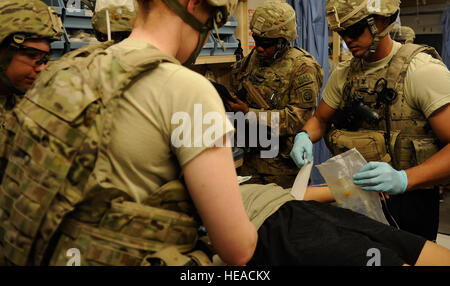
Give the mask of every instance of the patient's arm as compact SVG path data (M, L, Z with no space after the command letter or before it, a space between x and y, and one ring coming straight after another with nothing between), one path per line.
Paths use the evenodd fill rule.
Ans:
M336 200L335 199L330 190L328 187L316 187L308 186L306 192L305 191L304 201L309 201L313 200L315 201L327 203L333 202Z

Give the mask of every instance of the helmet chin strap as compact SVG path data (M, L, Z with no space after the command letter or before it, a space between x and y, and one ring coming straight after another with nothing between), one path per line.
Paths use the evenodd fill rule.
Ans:
M182 18L184 22L188 24L200 33L198 42L197 46L188 59L183 65L188 65L193 64L200 53L210 30L215 29L218 35L218 27L216 22L216 18L220 17L221 11L219 10L216 11L216 15L208 20L209 21L205 24L202 23L191 14L187 12L185 8L176 0L162 0L165 4L181 18ZM221 43L223 48L223 43Z
M380 33L377 27L376 28L375 20L373 16L370 16L367 20L369 26L369 30L373 38L372 42L369 48L362 56L363 59L368 59L371 55L375 54L376 51L379 45L380 40L386 36L394 27L395 25L395 21L393 22L388 26L381 32Z
M288 41L284 39L279 39L276 46L276 51L272 57L270 58L261 60L262 65L269 66L276 60L281 57L285 53L287 49L290 45Z

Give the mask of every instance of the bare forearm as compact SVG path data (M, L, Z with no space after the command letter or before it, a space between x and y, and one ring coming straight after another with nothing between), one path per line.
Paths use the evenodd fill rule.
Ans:
M322 138L326 131L328 123L334 115L335 110L329 106L322 100L320 103L318 108L314 114L313 117L308 120L304 126L303 129L307 131L309 135L310 139L313 143L318 141Z
M311 200L319 202L328 203L333 202L336 200L335 199L329 188L330 187L314 187L310 186L309 188L308 186L303 200L306 201L311 201Z
M303 129L307 131L311 141L314 143L320 140L323 136L325 134L327 123L322 122L318 117L314 116L308 120L304 126Z
M257 232L254 226L250 221L245 211L238 185L232 156L230 148L221 147L223 148L214 147L206 150L185 165L183 169L186 184L192 199L201 218L207 230L213 245L217 252L225 262L231 265L243 265L252 257L257 241Z
M437 153L422 164L406 170L406 173L408 177L408 185L407 190L411 190L416 189L423 187L427 187L435 185L441 183L448 183L450 180L450 144L448 144Z

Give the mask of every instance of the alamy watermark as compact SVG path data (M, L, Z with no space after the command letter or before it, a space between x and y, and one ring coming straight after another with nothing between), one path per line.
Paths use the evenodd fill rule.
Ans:
M377 248L369 248L366 254L368 258L369 256L370 258L367 263L366 266L381 266L381 253L379 249Z
M80 266L81 264L81 253L79 249L77 248L71 248L66 251L66 256L68 259L66 265L67 266Z
M203 109L201 104L194 104L193 116L187 112L178 112L174 113L171 119L171 124L176 126L171 135L171 143L175 148L186 147L210 147L214 146L219 147L258 147L261 149L260 154L260 158L275 158L279 152L279 123L280 121L278 112L260 112L256 113L251 111L244 115L242 112L226 112L226 118L217 112L211 112L203 113ZM235 132L229 132L225 141L222 138L225 130L231 129L234 125L236 127Z

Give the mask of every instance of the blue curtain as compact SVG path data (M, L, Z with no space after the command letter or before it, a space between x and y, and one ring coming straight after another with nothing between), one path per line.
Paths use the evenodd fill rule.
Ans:
M442 30L443 40L442 57L444 62L450 70L450 4L447 4L446 8L443 13L441 23L441 28Z
M298 33L299 37L294 42L295 45L306 50L313 55L322 67L325 75L324 79L323 88L326 84L329 76L328 36L328 25L326 19L325 12L326 0L286 0L293 7L296 12L297 17ZM322 138L320 141L314 144L314 165L318 165L330 158L330 153ZM311 175L311 184L319 184L326 183L315 166L314 166ZM322 97L320 93L319 103Z

